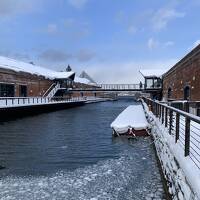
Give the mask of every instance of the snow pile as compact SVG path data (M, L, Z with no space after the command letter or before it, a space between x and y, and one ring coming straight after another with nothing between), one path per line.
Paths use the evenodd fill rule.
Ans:
M149 126L149 124L146 119L142 105L133 105L129 106L121 113L120 114L114 121L113 123L112 121L111 128L113 128L116 132L121 133L125 133L127 132L129 128L135 128L133 129L138 130L147 129Z
M49 79L64 79L68 78L76 73L72 72L57 72L49 69L34 65L34 64L27 63L20 61L19 61L5 57L0 56L0 68L12 70L16 72L24 72L37 75L39 76L43 76Z

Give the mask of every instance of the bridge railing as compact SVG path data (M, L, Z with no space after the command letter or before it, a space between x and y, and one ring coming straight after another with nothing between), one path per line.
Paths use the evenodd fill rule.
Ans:
M148 105L149 108L153 113L168 130L169 136L170 134L173 138L174 136L175 143L179 143L182 148L183 148L184 156L187 157L189 156L196 166L200 169L200 117L196 116L175 108L163 103L146 98L143 98L144 102Z
M142 89L144 89L144 85L142 84L101 84L97 85L99 88L107 90L113 90L111 89L118 90L124 90L139 89L137 90Z

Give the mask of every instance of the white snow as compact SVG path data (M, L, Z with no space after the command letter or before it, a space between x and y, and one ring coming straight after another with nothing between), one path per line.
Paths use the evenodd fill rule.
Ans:
M93 86L97 84L91 82L91 81L86 78L81 78L76 76L74 80L74 82L88 85L93 85Z
M141 72L142 76L147 77L160 77L165 73L168 71L165 69L166 70L162 69L142 69L144 70L140 70L140 74Z
M142 105L130 105L132 106L128 106L121 114L120 112L119 116L112 122L111 127L112 128L117 132L119 133L123 133L127 132L129 128L135 128L133 129L138 130L147 129L149 126L149 124L146 119L144 111Z
M74 80L74 82L85 84L90 84L90 81L89 80L85 78L81 78L76 76Z
M76 73L72 72L59 72L49 69L34 65L29 63L24 63L26 62L19 61L12 59L6 57L0 56L0 68L12 70L16 72L24 72L37 75L39 76L43 76L49 79L61 79L68 78L74 74Z
M159 119L154 116L152 112L149 111L147 106L145 103L144 105L147 113L152 122L152 132L155 137L155 144L159 144L158 143L157 141L161 140L165 142L170 150L170 151L174 157L178 163L180 168L178 169L177 170L177 166L171 166L174 168L171 170L177 171L178 180L181 184L181 188L185 195L193 195L189 193L187 188L182 187L188 183L192 189L195 196L199 199L200 199L200 171L191 158L191 155L186 157L184 155L184 151L183 147L181 143L181 138L179 139L177 143L175 143L175 141L174 134L170 135L169 134L169 130L162 124L161 123ZM199 123L198 125L193 120L191 123L191 129L190 133L194 138L199 140L199 133L200 129L199 128ZM185 127L184 124L184 120L185 120L183 116L181 116L180 119L180 136L182 135L182 131L184 132ZM158 151L159 156L161 156L161 160L167 163L167 159L171 164L173 159L169 160L169 156L163 157L162 158L161 149L159 153ZM193 147L199 153L199 149L195 148L194 143L190 143L190 151L191 151ZM184 175L184 176L179 174L182 170ZM199 118L196 116L191 116L194 118ZM167 150L163 149L163 152L167 152ZM198 155L196 154L196 158L199 159ZM197 135L195 137L194 130ZM196 143L198 147L200 143ZM161 148L164 148L163 144ZM189 197L185 199L190 199L190 197ZM196 131L195 129L194 127L196 127ZM169 165L165 165L168 166L169 168ZM172 189L173 191L173 186Z

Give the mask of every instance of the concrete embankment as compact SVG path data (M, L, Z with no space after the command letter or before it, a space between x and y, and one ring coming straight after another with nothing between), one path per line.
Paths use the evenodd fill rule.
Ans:
M161 124L160 120L154 116L152 112L150 112L146 104L143 102L144 109L146 113L147 118L151 125L151 132L154 142L156 150L162 169L165 179L166 179L169 192L172 196L172 199L183 200L200 200L200 189L199 185L198 176L199 172L193 164L191 163L190 158L187 158L182 155L182 149L178 146L175 143L172 136L168 132L167 128Z
M8 106L0 107L0 121L5 121L11 119L19 118L34 115L49 112L65 109L71 108L79 106L82 106L86 104L96 103L108 101L110 101L113 99L105 98L87 98L83 100L71 101L58 101L45 103L29 104L22 104L14 106Z
M3 121L11 119L34 115L43 113L48 112L56 111L58 110L70 108L78 106L82 106L84 105L86 101L74 101L72 102L54 102L46 104L42 104L28 105L18 106L6 107L0 108L0 121Z

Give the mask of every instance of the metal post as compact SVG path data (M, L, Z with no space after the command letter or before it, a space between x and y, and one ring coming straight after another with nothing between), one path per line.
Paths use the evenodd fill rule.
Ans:
M179 134L180 120L180 114L178 113L176 113L176 132L175 143L176 141L176 144L179 139Z
M171 136L172 132L172 126L173 118L172 120L173 116L173 111L171 109L169 112L169 133Z
M185 102L184 105L184 111L188 113L189 113L189 102Z
M161 106L162 110L162 125L164 122L164 106Z
M185 132L185 157L189 155L190 151L190 118L186 117Z
M168 108L166 106L165 111L165 127L167 127L168 121Z

